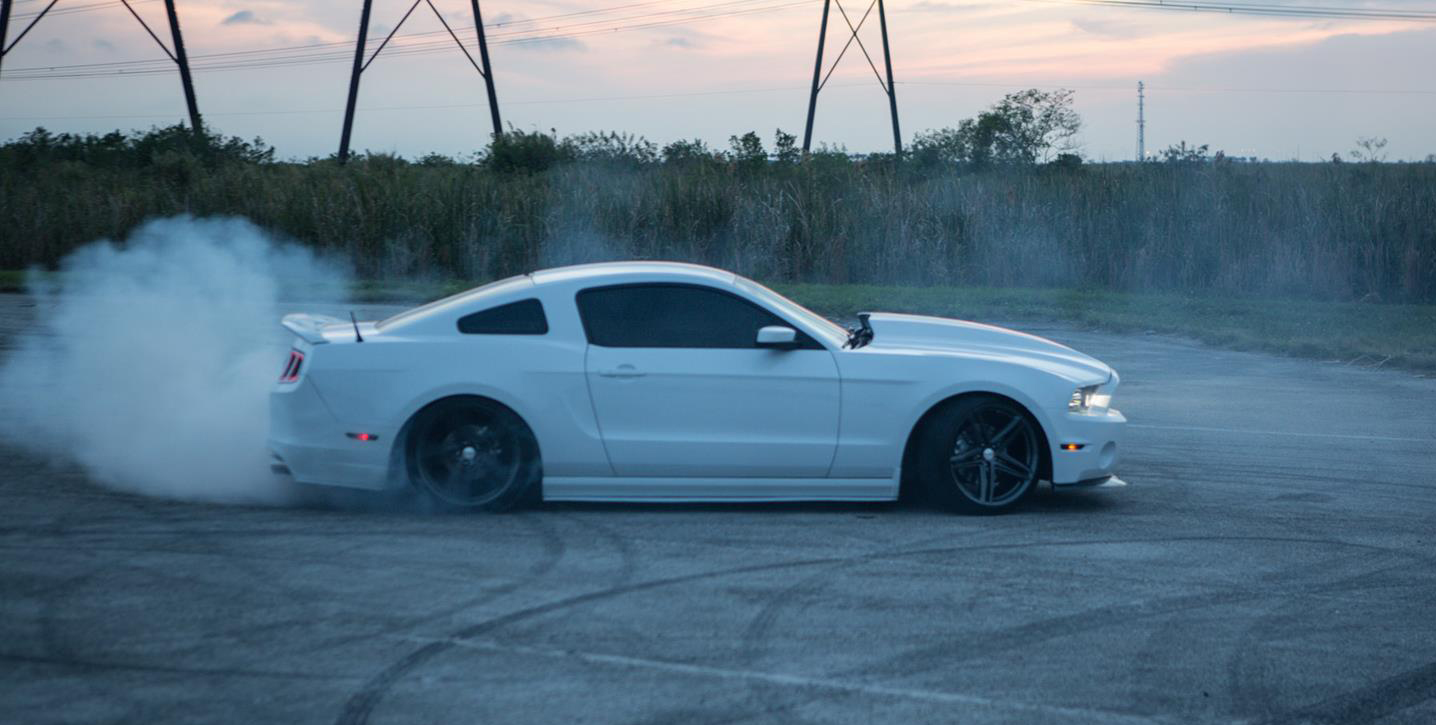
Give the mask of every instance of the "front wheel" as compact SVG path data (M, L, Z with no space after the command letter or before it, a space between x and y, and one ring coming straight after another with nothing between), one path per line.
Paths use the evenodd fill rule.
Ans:
M981 396L961 399L936 414L924 431L918 461L920 479L927 493L946 507L966 513L996 513L1010 509L1035 488L1042 458L1041 443L1043 439L1030 415L1018 405L1002 398Z
M507 510L519 503L538 485L541 470L537 442L527 425L511 410L494 402L478 398L439 402L422 412L412 426L406 441L406 466L411 484L439 501L452 507L493 511Z

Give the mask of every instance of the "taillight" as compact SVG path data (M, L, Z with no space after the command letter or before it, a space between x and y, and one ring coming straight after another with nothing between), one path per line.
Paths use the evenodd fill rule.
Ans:
M299 378L302 365L304 361L304 354L296 350L291 350L289 359L280 378L280 383L288 383L297 382Z

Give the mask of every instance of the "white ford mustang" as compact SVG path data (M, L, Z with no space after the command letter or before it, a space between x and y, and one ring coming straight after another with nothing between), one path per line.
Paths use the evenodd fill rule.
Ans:
M1067 347L1029 334L971 322L898 314L863 314L859 325L847 330L754 282L714 268L665 262L623 262L550 269L499 281L373 323L295 313L282 321L298 337L271 399L270 445L275 472L303 483L374 489L409 484L451 505L500 510L531 496L570 501L666 501L893 500L905 475L946 506L966 512L994 512L1013 506L1045 478L1057 486L1120 484L1112 475L1126 419L1109 405L1119 377L1109 366Z

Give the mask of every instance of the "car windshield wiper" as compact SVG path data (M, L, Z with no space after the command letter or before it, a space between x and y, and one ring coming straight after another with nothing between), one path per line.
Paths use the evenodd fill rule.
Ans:
M869 322L870 313L863 312L858 314L859 324L857 327L847 328L848 338L844 347L850 349L856 349L865 346L871 342L874 336L874 332Z

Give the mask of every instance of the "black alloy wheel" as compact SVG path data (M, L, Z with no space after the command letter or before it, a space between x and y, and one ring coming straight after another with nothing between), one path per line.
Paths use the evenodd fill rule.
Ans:
M441 402L422 412L411 427L406 446L406 458L409 477L414 486L441 502L453 507L499 511L511 508L537 485L540 470L536 440L526 424L509 409L491 401L476 398Z
M1043 439L1030 415L1018 405L1002 398L981 396L961 399L935 415L924 433L919 470L925 490L946 507L968 513L995 513L1009 509L1034 489L1041 468Z

